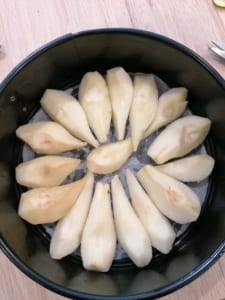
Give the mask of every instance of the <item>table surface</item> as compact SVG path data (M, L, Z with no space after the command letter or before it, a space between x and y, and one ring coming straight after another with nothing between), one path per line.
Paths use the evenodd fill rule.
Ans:
M4 48L5 55L0 54L0 81L22 59L33 50L54 38L69 32L75 32L86 29L106 27L130 27L144 29L166 35L186 45L202 56L218 70L225 79L225 65L207 49L211 41L225 41L225 9L218 8L213 5L212 0L191 0L187 1L175 0L166 1L162 0L47 0L0 0L0 45ZM30 300L32 293L32 300L60 300L67 299L51 292L32 281L16 268L4 255L0 252L0 300ZM194 282L162 299L167 300L175 300L179 299L186 300L217 300L225 298L225 257L223 256L211 269Z

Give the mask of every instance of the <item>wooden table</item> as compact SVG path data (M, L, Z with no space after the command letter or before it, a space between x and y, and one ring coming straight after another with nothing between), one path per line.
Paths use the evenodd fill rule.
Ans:
M166 35L181 42L196 51L208 61L225 77L225 66L213 54L208 51L208 46L212 40L219 41L225 41L225 9L221 9L214 6L211 0L191 0L185 1L175 0L51 0L0 0L0 45L4 45L5 57L0 54L0 82L10 70L15 65L30 52L50 40L63 34L92 28L111 27L131 27L144 29ZM32 281L19 271L4 255L0 252L0 300L7 300L58 300L66 299L47 290ZM176 299L189 300L217 300L225 298L225 256L206 273L193 283L174 293L163 298L169 300Z

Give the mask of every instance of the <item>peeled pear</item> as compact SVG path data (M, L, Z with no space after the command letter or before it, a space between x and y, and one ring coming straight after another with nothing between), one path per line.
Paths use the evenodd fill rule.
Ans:
M69 132L56 122L47 121L45 122L40 122L30 123L21 126L17 128L16 132L16 136L22 140L31 147L33 151L39 154L57 154L79 148L84 146L87 144L72 136Z
M64 127L74 136L82 140L87 142L95 147L98 147L98 142L92 133L89 127L87 118L80 104L75 97L61 90L47 89L43 95L40 101L42 107L53 120L59 123Z
M94 173L101 174L106 174L111 173L120 169L120 168L127 160L132 153L132 143L130 138L127 139L122 141L103 145L91 151L89 155L87 157L87 166L90 171Z
M93 270L103 272L107 272L110 268L115 254L116 244L116 236L111 205L110 197L109 184L101 182L98 182L95 187L94 195L92 201L90 209L84 229L82 236L81 243L81 254L84 268L88 270Z
M51 239L50 248L50 254L53 259L60 259L70 254L76 250L79 246L81 241L81 237L83 230L87 217L89 210L90 205L92 198L94 182L94 175L90 174L80 194L75 203L69 212L65 216L65 217L58 222L55 228L53 235Z
M133 84L131 79L128 73L121 67L116 67L108 70L107 69L106 80L108 87L111 100L112 109L113 117L113 124L115 129L116 135L117 140L123 140L125 133L126 125L131 105L132 101L133 93Z
M131 137L133 146L133 150L136 151L141 140L146 130L152 122L155 116L157 110L158 102L158 91L154 76L152 75L136 75L134 79L134 90L132 103L129 115L130 126L131 130Z
M21 194L18 211L19 216L28 222L35 225L40 224L55 222L64 217L75 203L89 176L89 173L85 177L72 183L59 186L55 187L51 187L35 188Z
M72 171L74 171L80 163L79 159L67 157L59 156L47 155L41 157L24 162L19 164L16 168L16 179L18 183L22 185L30 188L43 187L48 187L60 185Z
M151 260L152 256L152 249L150 239L146 230L139 219L135 213L119 179L118 175L115 175L111 183L111 187L113 208L115 224L117 235L118 240L120 244L124 250L133 262L139 267L143 267L149 264Z
M181 118L175 121L169 125L157 136L148 149L147 153L157 164L161 164L171 159L183 156L200 145L206 137L210 129L211 121L207 118L192 115Z
M185 110L188 102L186 101L187 95L187 89L183 87L179 87L177 88L172 88L167 91L160 96L159 98L158 105L155 117L153 121L150 125L145 132L144 137L146 137L161 127L164 126L178 118Z
M156 167L159 170L164 173L181 181L188 182L198 182L203 180L208 177L211 173L213 169L215 161L212 157L206 154L202 154L198 155L195 155L191 156L181 159L170 162L166 164L160 165Z
M191 222L196 221L200 214L201 206L200 201L198 197L188 186L181 182L161 172L156 168L149 165L145 165L137 174L138 178L146 191L149 195L154 203L165 216L174 221L180 224L185 224Z
M169 222L164 216L158 209L152 201L151 199L146 193L140 184L130 170L126 170L126 177L131 198L131 202L134 209L137 215L144 226L149 235L151 242L152 246L161 252L165 254L169 253L172 248L176 235L171 224Z
M96 72L89 72L84 75L81 81L79 91L79 99L82 106L87 116L88 121L90 126L97 138L101 143L107 142L107 137L110 127L112 112L111 103L107 86L105 80L99 72L95 71Z
M218 6L219 7L225 7L225 0L213 0L214 4Z

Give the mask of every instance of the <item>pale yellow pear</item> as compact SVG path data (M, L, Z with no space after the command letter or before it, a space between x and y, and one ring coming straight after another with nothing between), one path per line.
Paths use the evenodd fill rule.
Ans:
M100 182L98 182L95 187L94 195L92 201L90 209L84 229L82 236L81 243L81 253L83 265L85 269L103 272L107 272L110 268L115 255L116 243L116 235L115 231L112 211L110 197L109 184Z
M86 113L88 120L90 126L97 138L101 143L105 143L107 140L107 136L109 132L111 121L112 115L111 100L110 102L109 92L105 80L99 72L95 71L96 72L89 72L84 75L81 81L79 91L79 100L83 108Z
M111 101L113 117L113 124L115 129L117 140L123 140L125 133L126 125L131 105L133 96L133 85L132 80L127 72L121 67L117 67L107 70L106 79L109 91Z
M178 118L185 110L188 102L186 101L188 89L181 87L177 88L172 88L167 91L160 96L159 98L158 105L155 117L154 117L153 121L147 129L144 134L144 137L146 137L161 127L164 126Z
M134 87L133 98L129 115L129 119L131 132L131 137L133 146L133 150L136 151L140 142L143 137L146 130L152 122L155 116L157 110L158 102L158 91L154 76L152 75L136 75L134 79Z
M64 127L74 136L96 147L98 146L98 142L92 133L89 127L88 121L84 111L79 103L76 98L69 94L61 90L47 89L43 95L40 101L42 107L53 120L59 123Z
M61 184L71 172L75 170L80 163L79 159L67 157L52 155L48 155L30 160L19 164L16 168L16 179L18 183L29 188L44 187L56 186Z
M94 173L101 174L106 174L114 172L120 169L121 166L125 163L132 153L132 143L130 138L127 139L122 141L103 145L91 151L87 158L87 166L90 171Z
M21 126L17 128L16 133L17 137L30 146L33 151L39 154L57 154L79 148L84 146L87 144L72 136L66 129L56 122L47 121L45 122L40 122L30 123Z
M80 246L82 234L87 217L89 210L92 198L94 183L94 177L91 173L85 184L77 200L69 212L65 216L65 217L58 222L55 228L50 244L50 254L52 258L56 259L60 259L70 254L76 250Z
M84 186L89 175L87 175L79 180L72 183L59 186L55 187L35 188L21 194L18 211L19 216L28 222L32 224L41 224L54 222L64 217L75 203L80 193Z
M211 173L213 169L215 163L214 159L210 156L206 154L198 154L200 155L195 155L180 159L170 162L169 163L157 166L157 169L164 173L177 179L181 181L188 182L198 182L203 180L208 177Z
M215 4L216 5L220 7L224 7L225 9L225 0L213 0L213 1Z
M188 186L181 182L161 172L156 168L149 165L145 165L137 174L138 178L146 191L148 193L152 200L162 213L171 220L181 224L185 224L191 222L196 221L199 216L201 209L200 201L198 197Z
M150 239L146 230L134 211L121 183L118 175L115 175L111 183L111 187L113 208L114 218L118 241L131 260L139 267L143 267L149 264L151 260L152 256L152 249Z
M196 116L187 116L182 118L178 119L166 127L155 139L148 149L147 153L157 164L161 164L171 159L183 156L199 146L203 142L207 135L210 129L211 121L207 118Z
M126 175L132 205L137 215L148 233L153 247L165 254L169 253L172 248L176 235L171 224L164 216L155 205L151 199L146 193L140 184L130 170L127 170Z

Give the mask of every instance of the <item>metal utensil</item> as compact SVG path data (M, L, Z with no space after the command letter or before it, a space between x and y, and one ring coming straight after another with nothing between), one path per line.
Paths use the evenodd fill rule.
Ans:
M212 45L209 46L209 48L212 52L216 54L220 57L224 59L225 59L225 43L217 42L212 41Z

